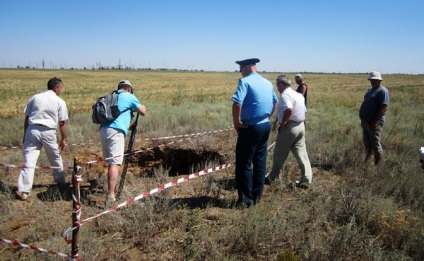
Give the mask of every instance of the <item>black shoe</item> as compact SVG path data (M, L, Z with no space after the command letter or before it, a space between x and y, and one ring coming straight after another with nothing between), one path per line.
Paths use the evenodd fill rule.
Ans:
M265 177L265 183L264 181L265 185L272 185L273 181L273 179L272 181L269 177Z
M296 184L295 184L297 188L304 189L306 190L310 188L310 183L302 182L296 182Z
M240 209L248 208L254 205L253 204L253 203L250 204L246 202L246 201L242 199L238 199L236 203L235 204L235 208Z

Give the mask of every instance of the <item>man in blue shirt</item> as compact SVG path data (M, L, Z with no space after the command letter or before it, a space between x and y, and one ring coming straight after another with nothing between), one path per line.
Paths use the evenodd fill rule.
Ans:
M380 141L382 130L385 120L385 114L389 101L389 91L385 87L381 85L382 79L380 72L371 72L368 78L372 87L368 89L364 97L364 100L360 107L359 116L361 120L361 124L363 131L363 140L366 150L366 156L365 161L368 161L372 153L374 153L374 161L375 165L378 165L383 151Z
M103 156L108 164L108 203L115 202L116 200L115 190L117 184L119 169L122 164L125 147L125 136L127 136L131 120L132 111L136 112L143 116L147 115L145 106L140 104L139 100L133 95L133 88L131 84L128 80L123 80L118 83L118 90L119 94L118 99L118 108L122 113L113 121L109 123L100 124L100 134Z
M262 195L264 185L267 151L267 143L271 128L269 120L277 106L278 100L271 82L261 76L257 73L256 64L261 60L253 58L235 62L240 66L240 70L242 77L238 83L237 89L232 97L233 103L232 109L233 123L235 129L238 135L236 149L236 181L238 193L238 204L241 205L251 206L259 202Z

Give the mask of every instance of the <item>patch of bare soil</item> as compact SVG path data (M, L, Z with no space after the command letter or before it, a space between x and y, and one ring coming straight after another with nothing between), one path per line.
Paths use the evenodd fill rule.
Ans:
M29 200L25 202L14 200L13 193L16 175L0 183L0 210L2 214L0 229L0 237L32 244L41 247L45 246L47 241L58 238L65 228L71 226L72 206L72 186L65 191L59 191L52 181L51 171L36 171L34 187ZM225 139L218 139L214 147L202 146L196 146L192 148L186 145L178 146L157 146L152 148L148 144L130 157L126 181L121 202L127 200L180 177L205 169L207 165L212 167L234 161L233 143ZM172 206L180 206L185 209L202 209L204 220L217 221L231 211L237 195L234 177L234 167L226 170L200 177L161 192L153 196L167 198ZM101 212L105 209L106 178L107 168L105 163L99 160L96 164L83 165L80 173L83 181L80 185L83 219ZM111 242L110 246L104 246L112 251L119 251L125 260L172 260L172 254L168 258L155 256L154 249L141 251L137 248L114 244ZM336 185L339 181L335 175L331 175L331 170L323 170L323 168L314 168L315 184L313 190L330 189ZM101 152L88 148L70 153L82 163L96 159L101 159ZM0 247L0 260L10 260L9 256L14 256L19 250L29 256L26 252L31 250L22 250L9 246ZM281 194L281 188L277 185L266 186L264 191L263 200L268 200L278 190ZM282 197L288 201L296 201L296 195L293 189L284 190ZM64 246L53 251L68 253L70 246ZM99 253L98 260L108 260L107 253ZM36 226L39 230L39 223L44 223L43 231L35 231ZM14 219L7 213L13 212Z

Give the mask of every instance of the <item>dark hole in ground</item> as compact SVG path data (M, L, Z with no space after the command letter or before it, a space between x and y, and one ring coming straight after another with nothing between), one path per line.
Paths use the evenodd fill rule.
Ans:
M224 157L215 151L205 150L201 150L178 148L164 148L156 147L153 149L136 155L138 159L138 165L141 169L142 174L153 175L155 169L161 168L165 170L169 170L169 176L172 176L190 174L205 169L209 163L215 163L220 165L225 163Z

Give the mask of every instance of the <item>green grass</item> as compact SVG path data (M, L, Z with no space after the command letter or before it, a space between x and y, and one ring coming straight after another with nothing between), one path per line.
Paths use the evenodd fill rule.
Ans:
M307 123L307 145L314 172L314 187L308 191L288 189L281 182L265 189L263 201L252 209L235 209L230 206L236 198L236 190L229 185L234 176L232 169L191 181L148 198L143 206L138 202L123 210L102 217L81 227L80 234L80 255L83 260L424 260L424 193L424 174L418 164L418 148L424 145L424 75L383 75L383 83L390 91L391 97L382 138L384 157L381 166L365 165L358 110L368 85L365 74L304 74L309 89ZM236 73L116 71L34 70L0 70L0 89L5 95L0 98L0 145L16 145L22 143L23 107L31 95L44 90L48 79L55 76L63 79L65 84L63 96L69 107L69 143L98 142L97 126L91 123L90 110L96 98L114 89L120 79L129 79L135 86L135 93L147 107L148 115L142 118L140 125L142 132L137 138L157 137L207 131L231 126L231 98L240 75ZM9 189L17 181L18 169L1 168L0 179L5 187L0 190L0 237L21 241L60 252L70 253L58 235L70 225L70 201L43 202L35 197L30 205L14 200ZM234 161L235 133L231 131L223 134L211 135L174 145L192 148L205 148L221 152L229 163ZM166 168L155 169L153 177L137 176L137 168L132 168L133 175L129 175L126 189L135 195L176 178L169 176ZM52 257L0 245L1 254L8 260L56 260ZM101 154L98 144L87 147L73 147L63 153L66 165L72 164L73 157L82 154L90 158ZM21 150L0 151L2 163L18 164L22 162ZM297 162L290 156L285 167L291 181L299 178ZM36 171L36 185L51 184L51 172ZM92 206L82 205L84 217L92 216L102 210ZM268 73L262 75L274 83L278 73ZM42 151L38 165L48 165ZM268 170L272 161L272 150L268 158ZM270 142L275 141L275 133L271 133Z

